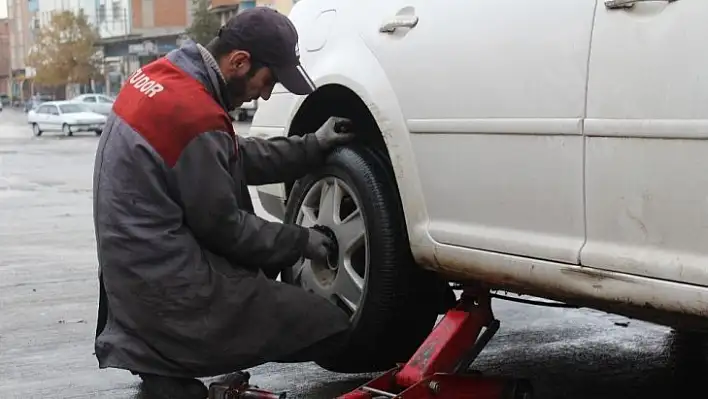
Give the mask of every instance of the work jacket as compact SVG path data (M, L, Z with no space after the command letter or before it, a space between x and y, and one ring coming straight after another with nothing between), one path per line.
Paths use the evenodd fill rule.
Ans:
M348 316L323 298L266 277L264 271L271 273L300 260L307 242L308 232L300 226L269 222L255 215L247 186L292 181L322 164L324 156L313 134L268 140L242 137L235 134L223 79L194 42L190 43L139 69L127 80L116 99L97 150L93 182L95 230L98 250L100 298L95 350L100 368L112 367L167 376L184 377L214 376L277 360L348 328Z

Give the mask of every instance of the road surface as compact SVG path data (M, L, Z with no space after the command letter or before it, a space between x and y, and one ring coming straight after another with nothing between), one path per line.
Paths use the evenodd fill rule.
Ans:
M96 258L91 211L91 182L94 154L98 139L90 134L65 137L50 132L36 139L24 122L25 115L11 109L0 113L0 399L133 398L139 390L138 379L127 372L115 370L98 370L92 347L97 305ZM532 379L539 399L607 399L693 397L689 392L696 390L698 397L703 397L701 379L707 373L706 356L699 344L678 340L669 329L590 310L547 309L498 301L494 310L502 322L501 330L475 364L476 368L488 373L514 375ZM311 364L267 365L251 370L259 386L289 391L289 398L330 399L362 383L368 376L340 375L326 372ZM240 124L237 129L243 133L249 126Z

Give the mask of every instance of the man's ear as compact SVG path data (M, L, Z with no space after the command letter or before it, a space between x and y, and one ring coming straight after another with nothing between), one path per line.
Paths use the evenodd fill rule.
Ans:
M233 52L229 55L228 62L228 67L232 75L241 77L246 75L250 69L251 65L250 55L248 52L239 50Z

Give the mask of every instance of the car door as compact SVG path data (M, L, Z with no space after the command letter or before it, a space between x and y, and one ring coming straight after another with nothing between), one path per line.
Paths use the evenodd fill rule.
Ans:
M587 243L581 253L582 264L586 266L708 286L708 173L708 67L708 57L703 40L708 34L708 0L680 0L675 1L630 2L631 8L611 8L602 4L598 6L592 44L586 125Z
M577 264L584 236L582 123L586 93L587 65L595 0L398 0L384 1L370 0L363 3L361 33L387 74L409 129L430 222L431 237L441 243L547 259Z
M94 112L98 112L98 103L97 99L95 95L87 95L82 98L82 101L87 108Z
M95 97L97 97L97 109L98 113L105 115L107 115L111 112L113 105L113 100L105 96L99 95Z
M62 119L58 108L55 104L47 105L48 110L47 119L46 125L47 127L43 130L53 130L51 131L61 130L62 126Z
M35 110L29 112L34 112L34 123L36 123L40 130L46 130L48 121L48 105L41 105Z

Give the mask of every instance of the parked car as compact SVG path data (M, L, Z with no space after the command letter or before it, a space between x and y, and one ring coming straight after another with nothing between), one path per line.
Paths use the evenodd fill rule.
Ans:
M257 110L258 106L257 100L251 100L253 101L246 102L241 105L236 112L237 112L237 121L246 121L248 118L253 116Z
M28 111L28 122L32 127L35 136L40 136L43 132L50 131L62 131L66 136L71 136L75 133L80 132L93 132L97 135L101 135L107 119L106 116L91 111L82 104L69 101L56 101L43 103L35 110Z
M313 132L332 115L352 118L360 142L331 153L324 168L292 184L273 184L257 188L265 210L288 223L329 225L339 241L339 268L300 262L282 274L282 279L324 296L352 314L352 344L328 368L341 371L366 371L405 361L436 321L436 306L425 306L446 296L430 294L438 282L420 276L424 269L447 281L475 281L496 289L566 302L682 329L708 330L708 182L702 172L708 168L708 62L702 42L685 39L708 35L708 1L651 2L586 0L476 0L336 1L302 0L289 13L300 34L301 62L319 88L311 96L294 96L278 85L269 101L261 101L250 131L252 136L271 137Z
M46 94L37 94L30 97L24 104L24 112L28 112L32 110L36 110L40 105L46 102L54 101L54 96ZM20 106L19 101L17 106Z
M88 108L94 112L107 116L111 111L114 103L114 99L106 95L100 94L82 94L70 100L74 102L79 102L83 104Z

